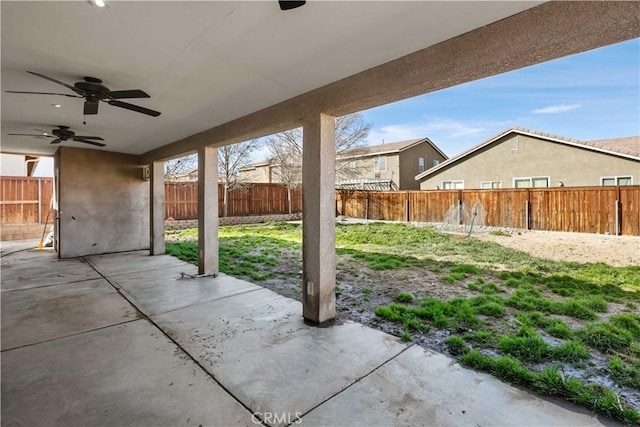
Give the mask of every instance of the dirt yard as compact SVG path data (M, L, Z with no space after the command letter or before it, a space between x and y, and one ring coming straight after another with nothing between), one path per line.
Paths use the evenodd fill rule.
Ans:
M537 231L528 231L506 235L478 234L474 236L480 239L494 242L507 247L523 251L537 257L546 258L559 261L573 261L583 263L602 262L612 266L625 266L640 265L640 237L634 236L618 236L595 234Z

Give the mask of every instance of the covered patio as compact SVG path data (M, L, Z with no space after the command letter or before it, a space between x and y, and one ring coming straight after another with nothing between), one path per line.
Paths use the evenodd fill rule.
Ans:
M2 153L55 155L55 252L19 252L2 257L2 420L9 425L235 425L304 423L311 425L463 424L595 425L601 422L574 408L566 409L459 366L447 358L353 323L328 326L335 317L335 169L334 118L467 82L640 36L640 2L310 2L299 8L282 12L275 2L110 2L101 10L89 2L0 2L2 25L2 90L2 111ZM303 249L302 302L287 299L251 284L218 273L217 148L298 127L303 127ZM199 263L197 268L165 255L163 161L198 152ZM107 94L97 102L95 93L75 97L72 87L98 79L115 91L150 94L127 108ZM50 128L67 125L78 134L104 138L106 147L82 147L71 139L49 144ZM45 130L38 138L8 135L33 133L33 129ZM138 114L145 108L162 113L158 116ZM59 92L66 98L38 94Z
M598 419L585 409L558 401L542 399L484 374L465 369L447 357L353 322L326 328L316 328L303 323L301 303L248 282L228 276L192 278L197 268L168 255L149 257L147 250L58 260L53 252L30 250L13 253L11 245L2 244L2 418L5 425L285 425L291 424L337 426L438 425L610 425L611 421Z

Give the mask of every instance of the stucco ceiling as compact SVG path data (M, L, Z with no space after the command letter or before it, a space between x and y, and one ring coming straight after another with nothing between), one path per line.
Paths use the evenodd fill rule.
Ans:
M282 12L276 0L247 2L185 1L112 1L104 8L97 8L86 1L0 2L1 16L2 152L41 154L53 154L57 148L45 139L11 136L6 133L31 133L34 128L49 130L58 125L68 125L79 134L103 136L108 147L95 149L140 154L221 124L509 16L542 3L538 1L485 2L385 1L309 1L302 8ZM61 86L29 74L27 70L47 75L71 85L87 76L99 77L111 90L142 89L151 95L150 99L134 99L125 101L163 112L156 118L100 103L98 115L82 116L83 100L57 96L4 93L5 90L72 93ZM69 145L95 148L78 142L65 142ZM62 104L62 108L54 108L51 104Z

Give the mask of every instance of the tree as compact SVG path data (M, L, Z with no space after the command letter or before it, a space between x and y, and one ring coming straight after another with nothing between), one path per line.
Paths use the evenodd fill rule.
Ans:
M193 171L197 169L197 154L192 154L178 158L169 160L164 162L164 176L165 180L175 180L178 176L186 174Z
M291 213L291 191L302 184L302 128L297 128L276 134L268 139L267 143L271 156L270 160L274 166L274 175L277 181L286 186L288 190L289 213ZM335 135L336 153L339 155L348 151L349 155L357 155L359 149L363 147L371 129L372 125L364 121L361 113L355 113L335 118ZM349 166L349 161L336 160L336 178L340 180L356 176L359 172L354 168Z
M230 190L241 187L245 184L238 179L239 169L249 163L251 159L250 154L260 146L259 140L252 140L224 146L218 149L218 180L222 183L224 192L223 203L223 216L226 217L228 213L228 195Z

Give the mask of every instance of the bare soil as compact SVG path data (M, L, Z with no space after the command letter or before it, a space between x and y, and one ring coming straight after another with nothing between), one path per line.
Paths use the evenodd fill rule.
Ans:
M364 263L347 255L340 255L337 259L336 301L337 321L352 320L399 337L403 334L403 326L378 317L373 313L376 307L389 304L400 291L410 293L417 299L428 297L446 300L477 295L466 287L466 281L455 283L444 282L441 278L447 271L434 272L432 267L376 271L369 268ZM638 265L640 258L640 237L543 232L522 232L511 230L508 235L475 234L474 237L495 242L499 244L526 252L537 257L585 263L601 262L614 266ZM290 251L280 257L280 265L269 270L276 274L274 278L257 283L284 296L300 300L302 267L300 251ZM626 387L619 387L607 378L605 369L609 359L592 350L593 358L589 365L580 369L568 368L567 374L588 381L597 381L611 388L635 408L640 409L640 391ZM450 354L446 341L452 332L432 327L427 334L412 334L412 342L445 354ZM624 305L610 303L606 316L629 311ZM572 328L580 327L583 322L562 315L562 320ZM492 322L497 329L502 319L480 316L484 322ZM487 272L483 277L487 282L494 281L495 273ZM542 332L543 338L551 343L560 343L556 339ZM514 311L509 308L506 318L514 316ZM504 297L513 290L504 288ZM474 331L460 330L458 334ZM546 297L555 297L550 293Z

